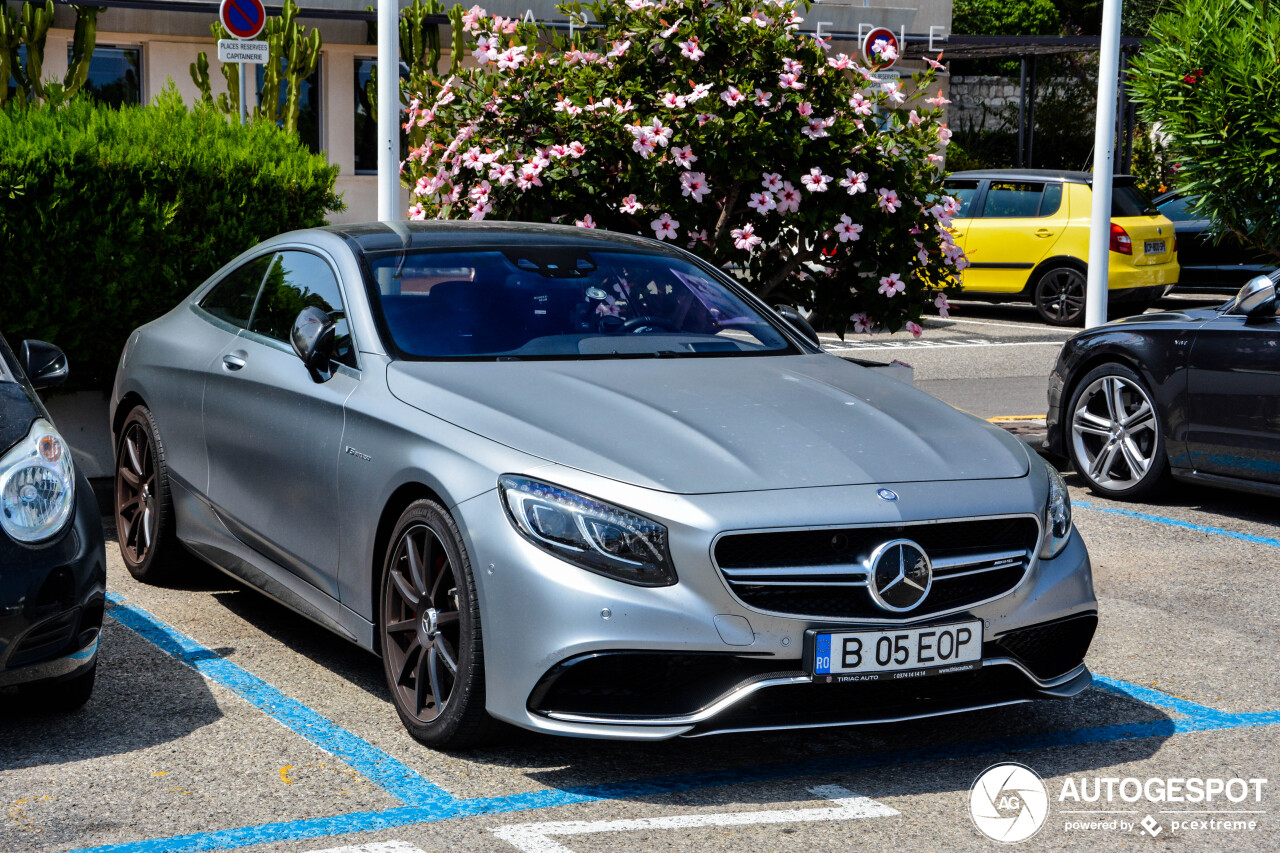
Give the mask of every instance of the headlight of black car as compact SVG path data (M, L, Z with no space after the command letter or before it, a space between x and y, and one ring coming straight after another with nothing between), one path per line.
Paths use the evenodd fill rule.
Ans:
M74 504L74 472L69 448L51 424L43 419L37 419L27 436L0 459L0 525L12 539L25 544L33 544L51 538L62 530L72 515Z
M533 544L559 558L589 571L629 583L644 586L664 586L676 584L677 578L667 546L667 529L662 525L636 514L551 484L513 475L505 475L499 478L499 490L509 518L515 528Z
M1069 539L1072 527L1070 497L1064 480L1054 466L1045 461L1049 482L1049 490L1045 513L1045 530L1040 555L1041 559L1051 559L1061 552Z

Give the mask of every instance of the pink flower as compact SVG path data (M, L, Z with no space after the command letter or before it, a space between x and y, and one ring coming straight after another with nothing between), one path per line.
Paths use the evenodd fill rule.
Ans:
M478 201L469 207L470 215L470 220L475 221L480 221L484 219L486 215L492 211L492 204Z
M692 196L695 201L700 203L709 190L704 173L698 172L690 172L686 171L681 176L681 184L684 197Z
M661 32L661 37L665 39L670 38L677 31L680 24L682 23L683 19L677 19L675 23L671 25Z
M866 116L871 115L874 110L874 102L866 98L860 93L856 93L849 99L849 104L853 109L856 115Z
M882 84L881 88L886 94L890 102L896 105L902 104L905 100L905 94L902 90L901 82L891 82Z
M934 303L939 313L942 318L949 318L950 307L946 293L939 293L935 299Z
M813 109L811 103L807 101L803 101L797 106L797 110L800 116L805 117L812 115Z
M809 174L801 177L802 184L811 192L825 192L828 184L833 178L822 173L820 168L816 167L811 169Z
M784 181L782 187L777 193L777 210L779 214L785 214L789 212L797 212L799 207L801 193L788 181Z
M853 223L849 216L842 214L840 223L835 226L835 231L839 236L840 242L855 242L860 239L860 235L863 229L862 225Z
M922 121L916 110L912 109L909 114L909 124L913 126L918 126Z
M953 103L944 96L940 89L935 97L925 99L925 102L935 107L940 107L946 104Z
M906 324L906 329L911 333L914 338L920 338L923 330L920 325L912 321L908 321Z
M469 197L473 200L479 203L483 203L488 202L492 188L489 181L482 181L472 188L469 193Z
M575 225L582 228L593 229L597 228L597 226L590 215L588 214L581 220L575 221Z
M782 60L783 68L783 72L798 75L802 73L804 64L792 58L784 57Z
M939 53L937 60L927 57L923 57L923 60L935 70L941 70L945 69L945 65L940 61L943 53Z
M751 193L748 206L756 210L762 215L767 215L768 212L776 209L777 204L772 193L766 190L758 193Z
M686 98L669 91L661 99L661 103L669 109L684 109L686 105Z
M681 52L684 57L694 62L698 61L705 55L704 51L700 49L698 39L694 37L689 40L680 44Z
M897 273L891 273L890 275L881 278L878 292L886 296L891 297L898 293L903 292L906 286Z
M776 173L764 173L762 183L764 189L774 192L779 191L782 187L782 179L780 174Z
M629 48L631 44L630 40L613 41L612 45L612 49L608 52L607 56L611 58L616 58L622 56Z
M939 144L943 146L947 145L953 134L944 124L939 129L938 134Z
M853 324L853 329L855 333L867 333L872 331L874 327L868 317L865 313L856 313L850 316L850 320Z
M563 98L558 98L555 107L552 109L557 112L564 112L571 116L576 116L582 112L582 108L575 105Z
M408 219L417 221L424 220L426 217L425 210L421 203L416 203L407 210Z
M638 202L635 194L630 194L623 199L621 205L622 212L628 214L636 214L642 207Z
M704 113L700 113L695 117L700 127L704 125L711 120L717 118L716 114Z
M728 106L736 106L744 97L735 86L729 86L726 90L721 93L720 97Z
M585 145L580 141L575 140L570 142L566 147L566 151L572 158L577 159L583 156L587 150Z
M828 58L828 64L837 70L846 70L854 64L854 60L842 52L833 58Z
M508 164L498 164L496 163L491 166L489 173L489 178L496 181L501 185L506 185L515 180L514 167Z
M663 213L659 218L652 221L651 226L655 233L656 238L664 240L669 239L674 239L677 235L677 230L679 226L679 222L673 219L669 213Z
M690 241L687 245L687 249L692 249L699 243L706 245L710 245L706 228L696 232L692 231L689 232Z
M846 188L849 195L866 192L866 182L870 176L864 172L855 172L851 169L846 169L846 178L839 182L840 186Z
M498 39L495 37L489 37L479 36L476 41L476 46L471 54L478 64L482 65L490 63L497 51L496 50Z
M692 104L700 100L710 93L711 85L704 83L692 84L692 91L686 97L686 102Z
M762 242L761 238L754 234L754 226L749 223L738 229L732 229L731 234L734 239L734 244L737 249L751 252L755 246Z
M464 31L471 32L479 31L478 23L481 18L487 17L487 12L477 5L473 5L469 11L463 13L462 18Z
M772 92L765 92L757 88L755 91L755 97L753 101L754 105L762 107L768 107L772 96Z
M779 86L784 89L789 89L800 90L804 88L804 84L800 82L796 74L786 72L779 74Z
M834 123L834 118L828 119L817 118L808 122L805 128L802 129L802 134L811 139L815 140L829 136L826 128Z
M641 155L643 159L647 159L651 156L657 147L657 143L651 133L640 136L637 136L633 143L633 149Z
M513 46L504 51L496 56L497 64L499 69L515 69L519 68L520 64L527 61L527 47L521 46Z
M673 147L671 150L671 155L678 165L685 169L689 169L699 158L692 153L690 145L682 147Z
M887 188L880 188L877 192L879 197L877 201L878 206L884 211L890 213L895 212L903 205L895 191Z

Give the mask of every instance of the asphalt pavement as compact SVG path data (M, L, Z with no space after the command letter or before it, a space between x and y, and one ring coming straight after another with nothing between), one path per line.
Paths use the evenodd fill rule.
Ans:
M971 818L971 792L978 776L994 764L1019 762L1043 778L1043 826L1019 847L1030 850L1280 850L1280 671L1280 593L1273 581L1280 563L1280 500L1175 485L1146 504L1119 504L1092 495L1068 474L1076 525L1091 550L1101 623L1088 660L1096 685L1078 697L897 724L628 744L559 739L512 730L498 745L468 754L428 750L407 736L391 707L378 660L193 559L171 588L141 586L125 572L113 541L108 544L111 603L104 629L99 684L87 707L63 718L34 713L0 693L0 853L147 853L239 849L254 853L496 851L551 853L602 851L982 851L1000 849ZM921 340L858 335L839 345L863 357L912 363L917 385L984 418L1043 415L1045 377L1067 332L1038 325L1029 309L966 303L947 321L931 321ZM1224 789L1208 802L1187 802L1188 780L1219 780ZM1027 811L1038 795L1030 790L1024 803L996 803L1005 817ZM1116 796L1088 798L1110 785Z

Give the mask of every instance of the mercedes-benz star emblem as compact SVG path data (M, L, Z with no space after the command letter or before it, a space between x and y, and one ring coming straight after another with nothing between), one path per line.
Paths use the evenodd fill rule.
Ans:
M872 553L866 562L869 570L868 589L873 600L882 609L892 612L906 612L918 606L927 596L932 584L932 568L928 556L920 546L910 540L896 539L879 545Z
M893 502L898 500L899 498L898 494L892 490L887 488L879 488L876 494L879 498L885 501Z

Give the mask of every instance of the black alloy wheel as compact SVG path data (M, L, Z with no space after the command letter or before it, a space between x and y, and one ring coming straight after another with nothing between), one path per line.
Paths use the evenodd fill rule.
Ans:
M443 507L431 500L418 500L405 509L392 534L381 581L380 640L385 675L398 714L411 735L423 743L439 747L466 748L488 739L497 725L485 709L484 673L478 602L469 562L456 526Z
M138 580L149 583L160 583L170 575L180 549L177 541L164 450L154 418L146 407L138 406L130 412L121 429L116 451L115 496L115 517L117 536L122 556L129 571Z
M1046 270L1039 278L1034 289L1034 305L1038 314L1046 323L1056 326L1076 326L1082 324L1085 313L1086 278L1083 272L1073 267L1059 266Z

